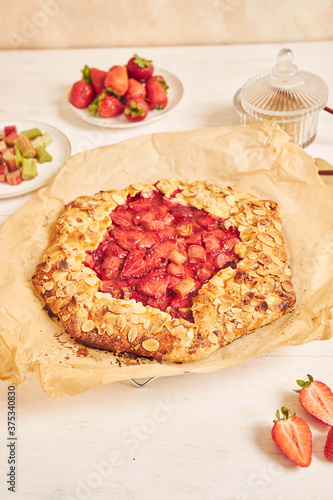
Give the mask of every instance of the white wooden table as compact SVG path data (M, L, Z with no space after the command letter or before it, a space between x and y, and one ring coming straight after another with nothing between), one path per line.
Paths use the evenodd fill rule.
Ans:
M44 394L34 376L30 375L16 390L17 445L16 493L8 491L7 476L9 472L7 438L7 405L8 383L0 382L0 499L32 500L103 499L165 500L170 499L269 500L283 497L308 500L332 498L333 464L325 460L323 452L327 428L306 415L313 432L313 462L307 470L298 468L282 455L269 436L276 409L283 405L297 409L299 416L305 416L294 391L297 378L304 378L309 373L333 386L333 340L296 347L285 347L263 355L243 365L220 372L157 379L143 389L137 389L129 382L117 383L99 388L72 398L53 400ZM232 124L232 99L235 92L250 76L270 69L282 44L88 50L0 52L0 64L3 69L0 84L0 121L14 122L18 119L34 120L50 124L62 130L70 140L73 153L116 142L141 134L162 131L174 131ZM85 65L107 68L114 64L124 64L135 52L154 60L156 65L174 73L182 80L185 90L183 99L177 108L163 119L139 128L124 130L96 130L72 115L67 107L66 95L72 83L80 77L80 70ZM333 90L332 42L288 43L300 68L320 75ZM333 163L333 116L322 111L316 141L306 149L310 154ZM0 223L22 206L32 195L0 201Z

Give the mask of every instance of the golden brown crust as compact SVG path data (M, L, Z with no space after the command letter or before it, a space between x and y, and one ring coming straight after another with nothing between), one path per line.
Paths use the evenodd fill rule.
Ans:
M158 189L167 196L176 190L181 190L176 196L181 204L204 210L227 220L224 224L238 226L241 242L236 247L236 253L242 258L235 269L227 268L220 271L203 286L193 301L194 324L182 319L174 319L167 313L131 300L114 299L111 295L98 291L100 281L94 271L84 265L87 250L95 250L112 223L109 213L118 205L125 203L127 196L133 196L139 192L149 193L156 188L152 185L134 184L121 191L106 191L98 193L91 197L79 197L67 206L56 223L51 244L41 263L37 266L33 281L37 291L44 298L46 308L59 318L70 335L83 344L116 352L126 352L172 362L186 362L200 359L237 338L277 319L290 310L295 302L295 293L290 278L291 274L281 231L281 220L277 204L231 188L222 188L211 182L201 182L187 183L178 179L163 179L157 183Z

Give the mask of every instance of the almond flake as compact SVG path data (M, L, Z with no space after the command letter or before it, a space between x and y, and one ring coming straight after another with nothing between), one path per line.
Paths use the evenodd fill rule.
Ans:
M142 342L142 344L141 344L144 349L149 352L153 352L157 350L158 349L160 344L159 343L156 339L151 338Z
M278 266L280 266L281 265L281 261L273 254L271 254L270 257L273 262Z
M104 299L111 300L113 298L111 294L98 291L96 293L95 291L95 296L97 299L101 299L106 298Z
M268 246L273 247L275 246L273 238L266 234L259 234L257 237L261 242Z
M255 209L254 208L253 213L259 216L261 216L266 215L266 211L265 210Z
M245 312L252 313L254 310L253 306L249 305L246 305L246 304L242 306L242 308Z
M233 341L235 338L236 337L234 333L230 331L226 332L223 336L224 340L225 340L229 343Z
M206 206L210 208L212 208L216 206L216 202L215 198L208 198L205 203Z
M146 307L144 306L134 306L132 310L133 313L139 315L144 314L146 311Z
M213 344L217 344L217 340L218 340L216 335L215 334L211 332L208 336L208 340Z
M72 271L79 271L81 267L81 263L77 262L78 261L74 261L70 266Z
M104 220L105 216L105 213L103 212L94 212L93 217L94 220L96 221L100 221Z
M147 330L149 328L150 324L150 319L149 319L144 322L146 323L143 323L143 328Z
M287 276L291 276L292 273L291 272L290 268L286 267L285 266L284 271ZM46 288L45 284L44 287Z
M92 222L88 227L91 232L95 232L99 231L99 224L96 222Z
M82 324L82 328L81 328L83 332L89 332L93 330L95 326L95 322L92 320L87 320Z
M61 319L63 319L61 320L65 322L69 319L70 315L71 314L65 314L67 315L63 315Z
M268 308L268 305L266 301L262 301L260 304L259 308L262 313L266 312Z
M236 200L235 196L234 196L230 194L225 197L225 201L229 206L233 206L234 205Z
M282 226L279 222L275 221L273 221L273 224L275 228L279 231L283 230L282 229Z
M232 308L233 304L233 302L232 302L224 301L226 302L222 302L218 308L218 312L221 314L227 311Z
M113 313L118 314L123 314L129 311L128 310L128 309L125 305L125 307L112 302L107 306L109 310Z
M54 285L53 284L52 282L46 282L44 285L45 290L47 291L52 290Z
M251 298L250 305L254 307L258 307L260 305L260 301L256 298L253 298L252 300Z
M122 331L123 329L126 325L126 320L124 316L119 316L117 319L117 320L116 324L118 328Z
M293 291L293 287L292 283L288 280L284 280L286 281L283 281L281 285L283 289L287 292L289 292Z
M99 280L97 277L93 276L88 276L90 277L85 278L85 280L84 280L86 284L90 286L94 286Z
M103 201L108 201L110 198L109 193L107 192L102 192L102 197Z
M136 339L137 335L137 329L134 327L133 327L129 329L127 336L129 342L131 343Z
M52 276L54 280L55 281L57 282L63 279L67 276L68 272L69 271L57 270L54 272L53 272Z
M112 200L119 205L121 205L125 203L125 200L119 195L115 193L111 195Z
M193 328L190 328L187 332L187 339L191 341L192 339L193 341L194 336L194 332Z

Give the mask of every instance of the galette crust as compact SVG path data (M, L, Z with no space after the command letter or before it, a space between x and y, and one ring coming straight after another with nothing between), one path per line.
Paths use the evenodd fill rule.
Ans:
M155 185L163 194L169 197L176 189L181 191L175 195L179 203L201 209L225 219L225 227L238 226L241 243L236 245L235 250L240 259L235 270L229 267L221 270L203 285L193 302L194 324L183 319L174 319L167 313L131 300L127 301L113 298L110 294L99 292L99 279L94 271L83 264L87 251L94 251L112 225L110 214L118 205L125 203L128 195L133 196L140 192L146 197L156 188L152 185L135 183L120 191L102 191L91 197L79 197L67 205L55 225L51 244L37 268L32 280L37 291L44 299L46 310L60 319L69 335L82 344L115 352L125 352L175 363L195 361L210 355L214 351L261 326L271 323L291 310L296 300L282 234L281 219L277 203L254 196L229 187L221 187L211 182L201 181L189 183L179 179L162 179Z

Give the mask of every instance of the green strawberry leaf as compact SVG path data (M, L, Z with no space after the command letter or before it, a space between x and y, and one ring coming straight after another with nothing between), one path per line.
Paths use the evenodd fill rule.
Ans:
M81 70L82 76L82 80L91 85L92 83L90 72L90 68L86 65L85 65L83 70Z
M152 66L152 62L151 60L147 60L143 58L141 58L136 54L134 54L134 62L141 68L150 67Z

